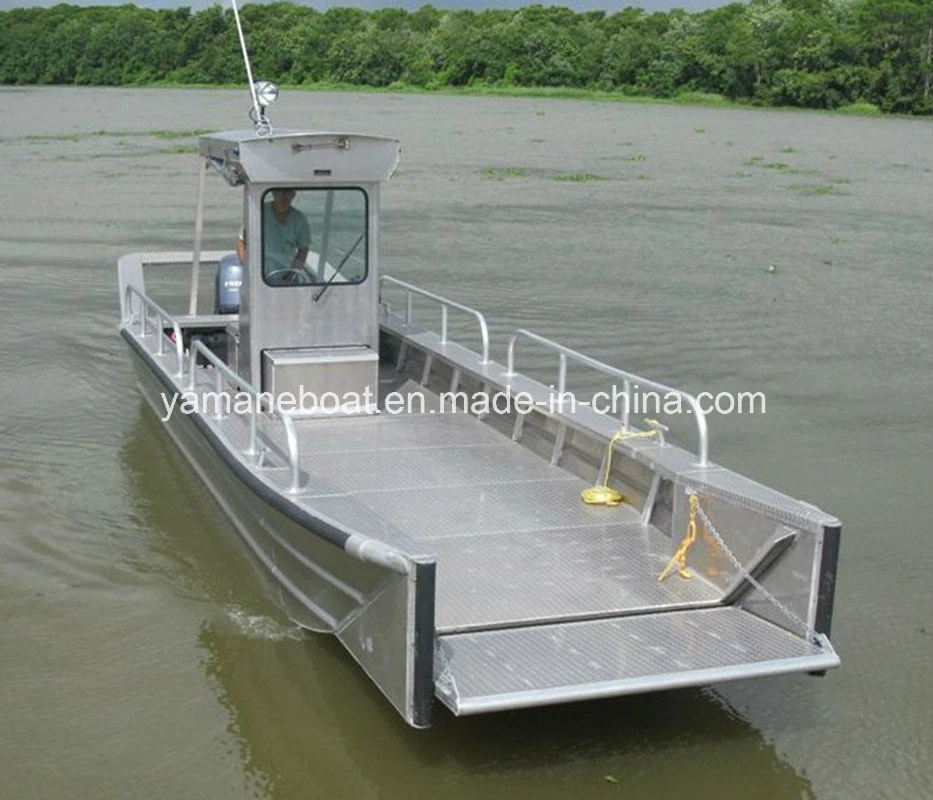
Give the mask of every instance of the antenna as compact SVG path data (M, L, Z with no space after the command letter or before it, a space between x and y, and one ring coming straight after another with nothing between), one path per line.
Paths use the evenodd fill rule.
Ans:
M272 83L265 81L254 82L252 71L236 0L230 0L234 15L242 54L244 60L253 107L250 113L250 117L254 122L258 135L265 135L272 132L272 123L265 114L265 108L277 99L279 89Z

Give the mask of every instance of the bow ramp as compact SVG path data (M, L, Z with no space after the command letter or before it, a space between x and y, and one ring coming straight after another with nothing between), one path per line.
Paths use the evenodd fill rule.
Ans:
M770 623L734 607L719 607L560 623L441 636L436 661L440 670L436 680L437 697L457 715L471 714L647 692L786 673L823 671L840 663L830 648L799 638Z
M433 541L438 554L438 635L435 656L435 694L454 714L461 715L623 695L794 672L818 672L837 666L839 660L826 638L806 630L806 623L762 585L771 569L790 554L798 536L783 526L717 585L705 574L682 570L670 556L670 540L652 525L644 525L633 508L590 509L574 501L577 494L566 482L542 475L543 484L524 484L516 497L515 488L488 486L474 499L486 506L488 523L479 531L465 508L447 518L446 531L462 533ZM544 521L536 530L508 531L507 508L517 512ZM774 611L773 621L740 605L754 595ZM575 523L570 527L551 527L556 522ZM658 579L670 565L669 576Z

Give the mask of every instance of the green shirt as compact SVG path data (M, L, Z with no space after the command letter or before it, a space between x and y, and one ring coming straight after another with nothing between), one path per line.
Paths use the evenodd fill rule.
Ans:
M311 241L310 226L304 214L295 208L290 208L285 223L281 224L276 218L270 202L263 205L263 223L262 227L263 243L263 271L267 275L280 270L292 268L298 251L309 249Z

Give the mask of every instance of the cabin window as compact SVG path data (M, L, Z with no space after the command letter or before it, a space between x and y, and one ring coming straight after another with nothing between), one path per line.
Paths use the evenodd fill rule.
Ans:
M362 283L368 275L368 206L366 193L360 188L287 188L271 188L262 196L262 269L265 282L270 286L331 285L335 286Z

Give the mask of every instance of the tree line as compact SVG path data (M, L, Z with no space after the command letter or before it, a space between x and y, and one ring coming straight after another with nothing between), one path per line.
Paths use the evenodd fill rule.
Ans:
M418 10L335 8L324 11L288 3L243 6L241 13L255 74L285 84L348 84L375 87L567 87L666 98L689 92L712 94L756 104L832 108L854 103L872 103L887 112L933 114L933 0L753 0L700 12L649 12L631 6L615 14L536 5L514 10L440 10L427 4ZM167 83L230 84L244 80L232 11L216 5L194 14L187 8L157 10L133 6L83 7L61 6L0 11L0 83L106 85Z

